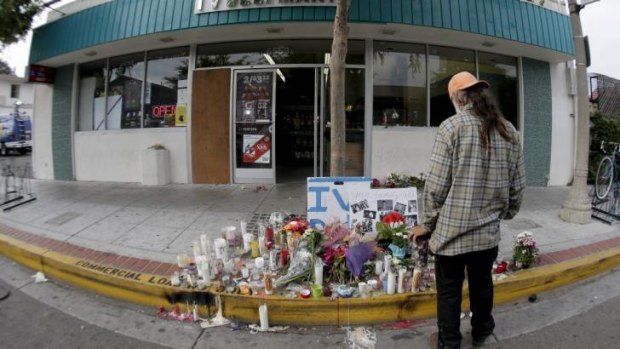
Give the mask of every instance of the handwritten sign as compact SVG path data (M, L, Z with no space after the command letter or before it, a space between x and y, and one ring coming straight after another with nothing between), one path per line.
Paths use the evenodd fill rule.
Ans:
M337 220L343 222L350 223L349 214L349 192L362 191L370 190L371 178L367 177L309 177L307 180L307 217L310 225L314 227L318 225L323 227L328 223Z
M413 187L411 188L379 189L361 190L349 193L351 225L359 227L363 233L376 233L376 222L380 221L387 213L395 211L404 216L406 224L411 227L418 223L418 204L417 189Z

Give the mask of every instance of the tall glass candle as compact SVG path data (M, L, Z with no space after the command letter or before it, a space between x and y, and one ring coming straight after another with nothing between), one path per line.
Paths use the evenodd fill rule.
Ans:
M379 260L378 259L375 263L375 273L377 276L382 274L383 272L383 261Z
M261 330L265 331L269 329L268 313L267 304L263 304L259 306L259 310L260 328Z
M405 280L406 269L404 268L402 268L398 270L398 277L397 284L398 282L397 289L397 293L404 293L405 291Z
M394 294L396 290L396 284L395 286L396 280L396 275L391 269L388 271L387 284L387 294Z
M323 264L320 258L317 258L315 262L314 269L314 284L321 285L323 284Z

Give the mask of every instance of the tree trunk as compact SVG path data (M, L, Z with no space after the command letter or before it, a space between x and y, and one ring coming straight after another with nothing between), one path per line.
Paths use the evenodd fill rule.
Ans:
M330 174L332 177L345 176L345 147L346 143L345 106L345 67L347 51L347 43L349 31L348 22L348 18L349 0L337 0L336 16L334 22L332 49L330 63L330 104L331 126L330 137L331 135L330 150Z

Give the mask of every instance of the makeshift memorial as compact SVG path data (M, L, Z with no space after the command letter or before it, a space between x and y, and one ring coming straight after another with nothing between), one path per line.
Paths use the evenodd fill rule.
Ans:
M518 234L515 240L513 254L513 259L516 269L524 269L529 268L532 264L536 263L538 255L538 249L532 233L528 231L525 231L519 234Z

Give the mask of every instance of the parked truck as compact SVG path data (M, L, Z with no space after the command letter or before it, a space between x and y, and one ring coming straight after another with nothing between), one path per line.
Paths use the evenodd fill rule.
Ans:
M5 156L11 151L16 151L22 154L24 154L32 150L32 125L30 116L25 113L16 112L6 115L0 115L0 155Z

